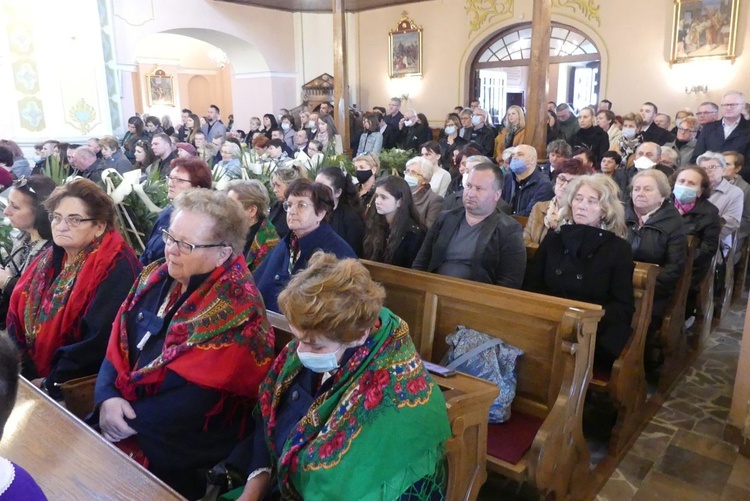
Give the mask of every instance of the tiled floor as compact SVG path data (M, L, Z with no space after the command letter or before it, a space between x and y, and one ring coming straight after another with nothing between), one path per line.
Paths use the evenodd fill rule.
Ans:
M649 500L704 501L716 500L739 501L750 500L750 460L738 454L737 448L722 440L725 421L729 411L744 321L745 304L731 309L718 328L714 330L704 350L695 360L668 399L647 426L597 496L596 501L645 501ZM491 477L480 493L479 500L539 500L539 494L529 487Z

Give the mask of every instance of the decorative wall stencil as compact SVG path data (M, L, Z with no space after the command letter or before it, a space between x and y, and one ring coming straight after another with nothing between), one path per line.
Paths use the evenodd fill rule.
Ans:
M583 17L589 21L594 22L599 26L601 26L600 13L599 15L600 6L593 0L552 0L552 8L568 8L574 10L579 10Z
M514 7L513 0L466 0L466 9L469 19L471 29L470 32L478 31L484 24L496 17L501 15L512 16Z
M30 131L37 132L42 130L46 127L43 109L42 105L42 101L35 97L27 97L19 100L18 103L18 109L20 122L22 127Z
M40 91L39 76L37 68L34 40L33 24L29 24L26 20L34 18L33 7L27 2L5 2L4 9L1 19L5 21L4 26L10 52L9 61L13 69L14 87L15 92L13 98L17 104L19 122L22 128L34 132L39 132L46 127L43 103L40 97Z
M80 131L82 135L86 135L92 128L96 117L96 110L82 98L68 110L68 120L65 121L70 124Z

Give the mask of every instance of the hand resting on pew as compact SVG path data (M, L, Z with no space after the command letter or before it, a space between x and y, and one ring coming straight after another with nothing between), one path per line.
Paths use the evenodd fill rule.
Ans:
M125 418L133 420L137 417L135 412L129 402L122 398L110 398L102 403L100 410L100 418L99 423L102 434L105 438L111 442L118 442L125 439L130 436L134 435L138 432L130 427L125 420Z

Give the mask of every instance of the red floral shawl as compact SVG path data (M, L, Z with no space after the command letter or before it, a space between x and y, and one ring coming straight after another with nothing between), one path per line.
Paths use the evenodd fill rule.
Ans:
M79 341L81 337L80 324L89 307L100 284L109 274L118 260L118 255L125 253L130 254L134 263L137 259L118 231L107 231L88 245L70 262L64 262L59 275L54 276L54 245L43 251L28 267L19 280L11 297L8 319L8 330L28 352L35 365L40 377L47 377L51 371L53 358L59 348Z
M264 305L241 254L215 269L176 311L167 329L162 354L149 364L134 371L129 354L127 324L128 316L138 314L140 300L149 290L159 286L168 277L167 263L155 262L143 270L136 284L121 307L115 320L106 355L117 371L116 386L126 400L137 400L137 387L145 388L146 395L156 394L169 369L193 384L225 393L253 399L257 397L258 387L271 365L274 354L274 334L266 317Z

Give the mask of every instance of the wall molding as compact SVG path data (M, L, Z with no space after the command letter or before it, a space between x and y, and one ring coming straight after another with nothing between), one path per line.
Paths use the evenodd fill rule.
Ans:
M297 78L298 76L297 72L292 73L286 72L246 72L244 73L236 73L232 75L235 79L244 79L267 78Z

